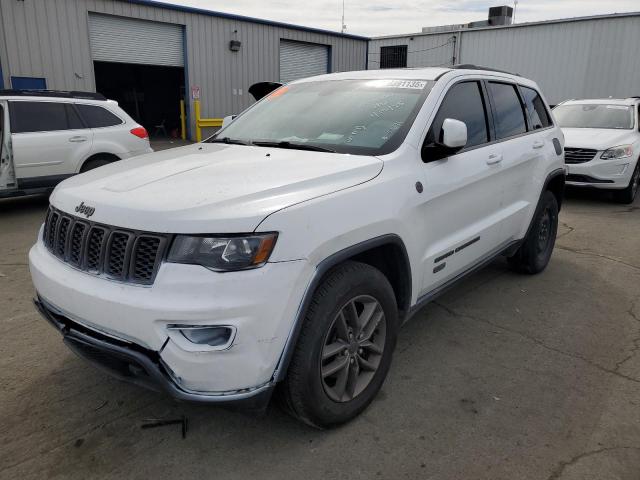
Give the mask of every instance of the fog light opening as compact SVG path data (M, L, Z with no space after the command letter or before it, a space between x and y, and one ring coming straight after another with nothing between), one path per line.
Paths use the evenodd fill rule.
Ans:
M201 326L179 325L171 325L167 328L171 330L178 331L185 339L194 344L199 345L207 345L221 350L229 347L233 341L235 336L235 327L229 326Z

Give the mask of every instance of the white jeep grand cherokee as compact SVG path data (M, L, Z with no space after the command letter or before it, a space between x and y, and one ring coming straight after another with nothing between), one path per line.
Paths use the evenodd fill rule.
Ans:
M289 413L320 428L345 422L360 413L373 399L387 375L400 324L456 281L503 253L515 269L532 274L545 269L553 250L564 183L563 138L534 82L515 75L469 66L455 69L437 68L339 73L301 80L275 90L206 142L122 161L64 181L53 193L46 221L29 256L38 309L62 333L69 348L121 378L167 392L180 399L214 403L244 402L246 406L265 406L275 388Z
M564 102L553 110L566 139L565 158L568 171L567 181L568 185L612 190L615 198L619 203L633 203L640 184L640 120L638 116L640 105L640 98L618 99L576 100Z

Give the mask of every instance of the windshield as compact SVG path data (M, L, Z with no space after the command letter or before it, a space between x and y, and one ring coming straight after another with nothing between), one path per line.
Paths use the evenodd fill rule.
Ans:
M246 111L218 134L206 141L213 142L242 143L312 150L371 155L386 154L396 149L403 141L420 108L435 82L419 80L386 80L342 80L306 82L284 86L275 91Z
M613 129L632 129L634 125L633 107L622 105L598 104L573 104L571 105L562 105L555 108L553 112L560 126L567 128L590 128Z

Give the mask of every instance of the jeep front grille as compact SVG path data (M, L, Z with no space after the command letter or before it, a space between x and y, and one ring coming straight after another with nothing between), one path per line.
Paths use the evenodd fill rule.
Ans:
M565 147L565 163L570 164L585 163L591 161L595 156L598 150L592 149L586 149Z
M69 215L50 207L46 216L43 241L48 250L61 260L76 268L95 275L102 275L111 279L131 283L148 285L153 283L157 271L166 251L169 239L167 235L123 229L89 221Z

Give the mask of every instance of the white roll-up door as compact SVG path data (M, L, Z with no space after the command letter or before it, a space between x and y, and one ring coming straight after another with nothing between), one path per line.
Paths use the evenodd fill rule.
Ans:
M280 40L280 81L284 83L298 79L328 73L329 57L329 47L325 45L314 44L285 40Z
M105 15L89 13L89 26L92 60L99 61L184 67L183 27L179 25Z

